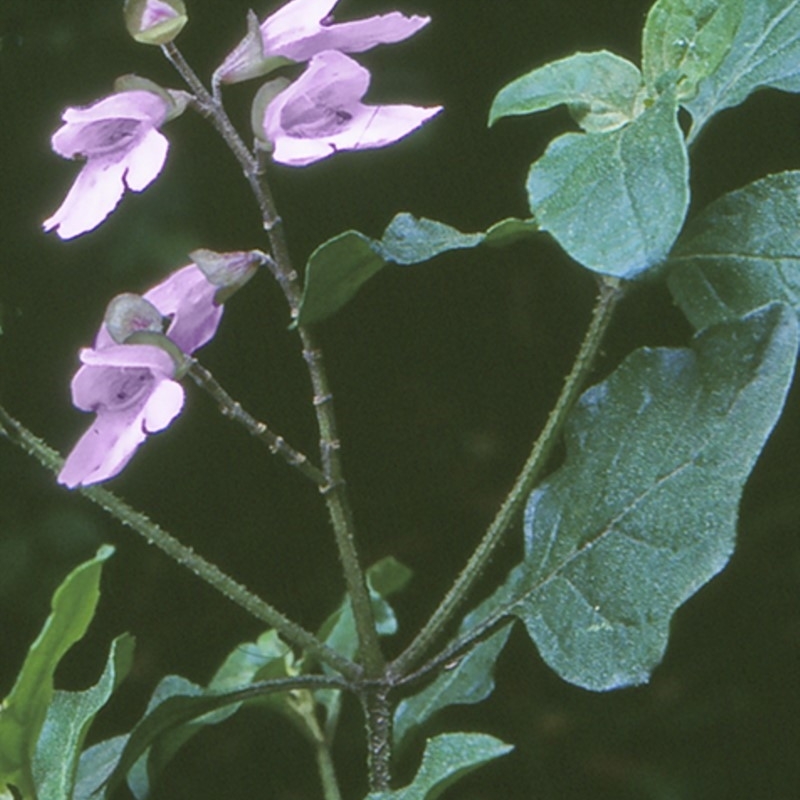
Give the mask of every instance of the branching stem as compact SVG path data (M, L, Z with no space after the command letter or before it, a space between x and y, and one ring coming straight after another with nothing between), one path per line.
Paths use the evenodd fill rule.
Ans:
M322 352L311 330L300 325L298 329L312 385L313 403L320 435L320 450L323 473L327 483L322 492L330 517L355 619L361 658L367 678L377 678L382 675L385 664L379 642L364 572L360 564L355 542L353 517L344 480L333 404ZM196 107L215 127L239 162L261 212L263 226L270 243L274 274L286 297L292 319L296 319L302 292L293 268L282 224L260 160L244 144L220 102L208 91L174 44L170 43L162 46L163 51L194 94Z
M134 509L111 492L98 486L80 487L79 492L125 525L131 528L201 579L261 621L274 628L289 641L307 651L351 680L357 680L361 674L361 668L320 641L315 636L298 625L191 549L181 543L142 513ZM0 405L0 434L19 446L52 472L58 473L63 463L61 456L9 414Z
M481 541L453 585L421 631L408 647L389 667L391 675L401 677L407 674L425 655L449 623L475 584L508 530L518 517L528 496L539 479L560 436L565 422L591 371L603 338L619 301L624 293L624 288L618 279L603 278L591 321L571 371L565 380L560 396L515 483Z

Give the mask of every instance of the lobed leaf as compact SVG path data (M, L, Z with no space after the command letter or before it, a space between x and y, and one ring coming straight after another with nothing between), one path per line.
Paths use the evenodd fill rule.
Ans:
M687 228L680 238L669 260L668 285L677 303L695 328L702 328L720 321L737 318L769 302L780 301L792 306L800 315L800 170L768 176L720 198L707 207Z
M550 233L571 257L595 272L622 278L631 278L660 263L666 256L680 231L689 202L688 159L682 133L678 125L676 100L666 93L629 125L608 133L594 134L569 133L554 140L541 158L532 165L527 183L530 208L541 229Z
M676 70L680 76L677 86L677 95L681 100L693 97L701 80L713 74L731 48L735 34L744 13L745 0L658 0L648 14L643 33L642 50L642 69L647 86L654 88L665 74Z
M678 607L725 566L734 547L738 504L744 484L781 410L792 376L798 341L796 315L783 305L771 305L744 318L712 327L696 335L692 349L645 348L632 353L607 380L583 393L567 425L565 464L530 496L525 515L526 555L494 600L497 615L503 605L522 620L545 661L566 681L597 691L645 682L661 659L667 643L670 618Z
M446 789L462 777L482 765L511 751L513 747L489 735L473 733L455 733L441 735L427 741L421 765L414 780L409 786L394 791L371 793L365 800L435 800Z
M31 646L12 690L0 706L0 788L13 785L26 797L36 797L36 789L32 772L36 746L54 695L53 676L58 665L65 653L83 637L93 617L99 597L99 583L103 564L113 553L113 547L102 546L95 557L75 568L64 580L53 595L50 614L40 634Z
M615 129L633 120L640 110L641 102L642 76L638 68L628 60L607 51L589 53L578 53L535 69L508 84L499 91L494 100L489 113L489 126L504 117L534 113L563 104L567 105L573 118L587 132L599 132Z
M716 70L699 83L697 96L685 105L693 117L690 140L694 139L712 116L723 109L741 104L753 91L769 87L791 92L800 92L800 0L735 0L735 4L742 3L742 17L730 49Z

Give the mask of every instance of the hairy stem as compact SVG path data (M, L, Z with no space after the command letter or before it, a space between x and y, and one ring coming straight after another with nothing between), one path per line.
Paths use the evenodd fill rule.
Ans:
M98 486L80 487L80 493L125 525L131 528L201 579L258 619L273 627L289 641L315 655L320 661L329 665L351 680L359 679L361 671L358 666L320 641L310 633L206 560L162 529L144 514L134 509L111 492ZM59 454L12 417L0 405L0 434L19 446L52 472L59 473L64 461Z
M362 697L362 701L367 724L369 783L370 792L382 792L390 789L391 767L392 713L388 700L389 687L385 685L379 685L366 691Z
M359 643L359 652L367 677L376 678L383 673L384 663L364 574L355 545L353 517L345 486L339 452L340 444L336 431L336 420L322 352L310 329L298 328L314 394L314 408L319 426L322 467L327 483L323 493L333 528L356 623ZM292 266L289 250L273 197L264 175L260 161L246 147L221 104L205 87L173 42L162 46L164 53L192 91L200 113L210 120L239 162L258 204L263 225L269 239L273 262L272 270L286 297L292 317L296 320L301 294L296 273Z
M222 414L241 425L253 436L266 445L273 454L278 455L288 464L296 469L306 477L323 489L328 488L328 481L322 471L312 464L304 454L291 447L282 437L276 434L264 423L257 420L242 408L241 404L233 399L208 370L193 358L187 372L197 385L209 394L217 403Z
M603 278L591 321L572 368L566 379L560 395L545 425L515 483L481 541L453 585L421 631L408 647L389 667L390 673L398 677L403 676L421 660L448 624L475 584L505 535L522 510L528 496L539 479L560 436L565 422L591 371L603 337L624 290L618 279Z
M355 546L353 517L344 481L332 399L321 350L310 330L299 326L298 331L301 338L304 358L308 367L313 390L313 403L319 428L322 468L328 485L322 490L331 521L350 599L352 603L359 643L359 654L368 678L377 678L382 674L385 664L381 650L364 573ZM193 92L197 108L215 127L239 162L260 209L264 229L270 242L273 272L286 297L292 318L296 320L301 294L297 274L292 266L287 243L271 191L264 175L261 160L252 154L244 144L220 102L208 91L174 44L162 45L162 50Z

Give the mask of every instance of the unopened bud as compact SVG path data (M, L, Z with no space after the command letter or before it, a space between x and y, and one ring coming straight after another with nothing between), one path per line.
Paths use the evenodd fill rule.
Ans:
M213 285L219 287L215 297L216 303L222 303L230 297L250 280L260 266L270 258L259 250L220 253L206 249L198 249L189 254L190 258L203 273L208 281Z
M162 45L173 41L180 32L188 20L184 3L180 0L125 0L124 12L127 29L132 37L138 42L153 45Z
M163 329L163 317L156 307L140 296L132 293L124 293L114 297L107 306L104 321L107 329L113 340L119 344L127 343L131 335L142 331L162 333Z

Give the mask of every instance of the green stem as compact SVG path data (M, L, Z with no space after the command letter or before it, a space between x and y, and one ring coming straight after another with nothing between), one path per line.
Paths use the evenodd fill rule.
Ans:
M362 672L358 666L320 641L315 636L298 625L209 562L181 543L142 513L134 509L111 492L98 486L80 487L79 492L122 523L131 528L218 591L258 619L273 627L289 641L311 653L349 679L358 680ZM25 451L54 473L59 473L64 461L59 454L12 417L0 405L0 433Z
M384 792L390 789L392 728L393 717L388 700L389 685L378 685L363 692L362 699L367 725L369 786L370 792Z
M527 498L539 479L560 436L565 422L591 371L602 340L617 305L625 291L619 279L603 278L591 321L570 373L566 379L559 398L514 485L481 541L453 585L421 631L408 647L389 667L392 676L401 677L418 663L452 619L455 613L475 584L508 530L523 508Z
M272 454L277 455L321 488L328 488L328 482L325 475L302 453L292 447L280 436L271 431L266 424L257 420L242 408L241 404L233 399L214 377L212 373L195 359L191 359L188 373L197 385L209 394L217 403L221 413L244 427L249 433L267 446Z
M321 489L330 517L354 615L359 643L360 659L364 666L366 677L375 679L382 675L385 664L378 637L364 572L361 566L355 544L353 517L344 481L333 404L322 352L311 331L303 326L298 328L313 390L313 402L319 430L322 468L328 486ZM271 268L286 297L292 318L297 318L301 295L297 274L292 266L287 242L271 191L265 178L260 160L252 154L244 144L219 101L208 91L174 44L170 43L162 47L165 54L193 92L198 109L216 128L239 162L260 209L263 225L270 243L272 259Z

